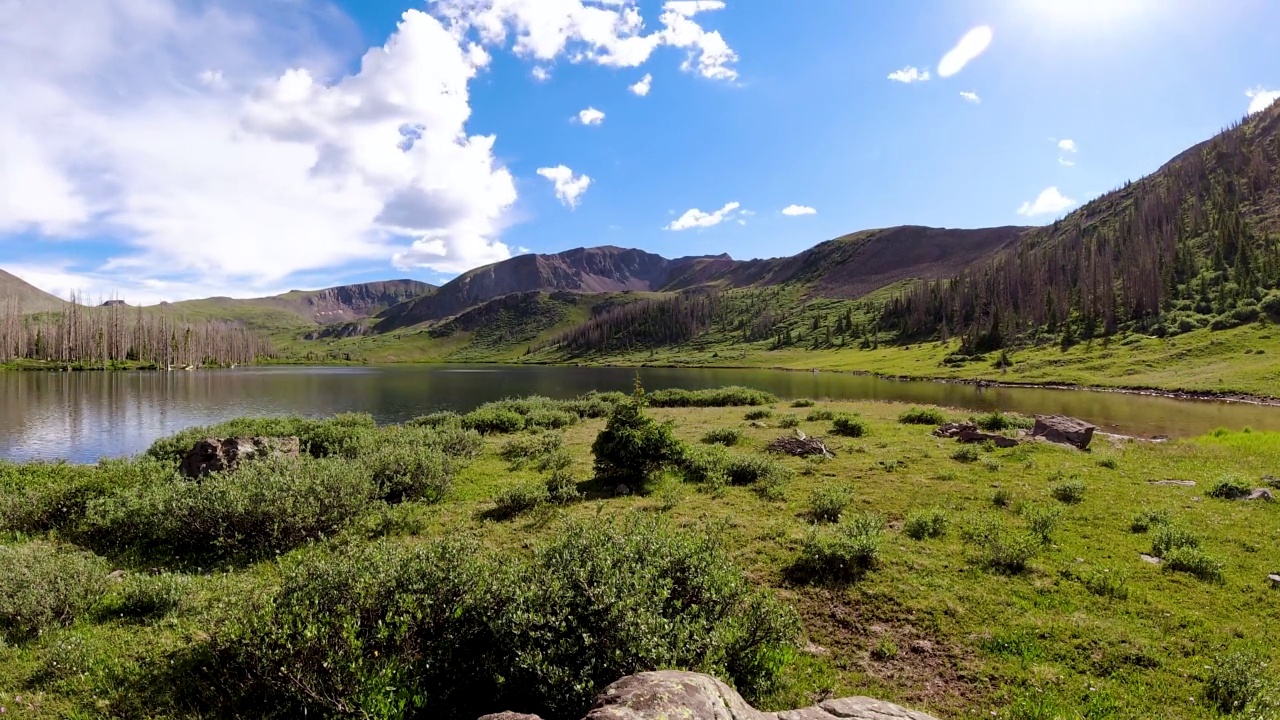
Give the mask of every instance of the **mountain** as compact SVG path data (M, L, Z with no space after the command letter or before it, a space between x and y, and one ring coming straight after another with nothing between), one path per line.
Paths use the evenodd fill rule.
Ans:
M20 312L27 313L54 310L61 308L66 302L53 295L45 292L7 272L0 270L0 308L8 307L10 302L15 302Z
M253 328L270 331L279 331L358 321L373 316L404 301L430 294L437 288L433 285L415 280L403 279L347 285L312 291L295 290L276 296L247 299L219 297L162 304L168 308L181 314L234 320Z

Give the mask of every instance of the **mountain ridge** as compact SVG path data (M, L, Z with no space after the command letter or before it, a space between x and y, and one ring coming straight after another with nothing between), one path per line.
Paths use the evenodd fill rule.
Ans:
M12 274L0 269L0 310L13 301L21 313L27 313L57 310L64 305L65 301L31 284Z

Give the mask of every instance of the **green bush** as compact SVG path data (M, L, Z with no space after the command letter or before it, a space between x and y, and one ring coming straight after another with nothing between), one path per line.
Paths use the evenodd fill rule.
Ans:
M1210 666L1204 684L1204 694L1210 705L1224 715L1241 714L1249 720L1272 720L1276 716L1261 714L1266 710L1274 710L1276 705L1280 705L1280 689L1275 678L1269 671L1269 663L1262 654L1249 650L1236 650L1215 656Z
M1126 575L1122 572L1109 569L1092 568L1074 573L1074 578L1078 581L1093 595L1119 600L1124 600L1128 598L1129 592Z
M941 537L946 533L948 523L945 511L939 507L912 512L905 520L903 526L903 533L912 539L919 540Z
M726 446L733 446L739 443L742 437L742 431L736 428L717 428L709 431L702 437L701 441L706 444L716 444Z
M751 421L763 420L772 417L773 411L767 408L762 408L749 411L744 415L744 420Z
M1106 469L1115 470L1119 468L1119 464L1117 459L1112 457L1106 457L1108 458L1103 458L1098 461L1098 466Z
M1034 425L1034 421L1029 418L995 411L971 419L979 428L988 432L997 432L1016 429L1031 429Z
M729 407L770 405L778 402L778 397L765 392L740 386L732 386L714 389L694 390L671 389L655 391L647 396L649 405L656 408L677 407Z
M505 442L499 450L499 457L508 462L513 470L518 470L531 463L535 463L545 456L562 449L564 440L563 435L559 433L541 433L539 434L518 436Z
M500 492L495 498L495 507L490 515L496 519L509 519L532 511L550 500L549 488L545 484L527 483Z
M618 392L609 392L603 393L592 391L574 400L564 401L559 404L564 410L575 413L582 418L601 418L606 417L615 404L626 401L628 396L624 393Z
M834 410L826 409L817 409L809 412L806 417L806 421L811 422L822 422L834 420L835 416Z
M809 408L815 406L815 401L807 398L794 399L790 404L790 407L795 408Z
M968 464L976 462L981 458L979 450L975 447L971 445L965 445L958 449L951 454L951 458L959 462Z
M686 448L681 458L680 469L686 482L715 485L728 484L728 471L729 455L727 451L716 446Z
M443 500L452 483L454 472L453 464L440 451L425 445L404 443L387 446L378 452L362 455L361 462L377 489L378 496L389 502L418 501L437 503Z
M417 417L404 423L409 426L429 428L436 429L450 427L461 427L462 421L462 415L453 411L440 411Z
M154 574L129 574L114 586L103 599L97 611L102 616L108 618L122 617L141 620L164 616L177 608L190 589L191 582L188 576L170 573Z
M299 561L283 563L281 587L250 616L233 622L213 637L215 655L240 682L231 685L252 702L258 714L331 716L348 707L368 716L473 717L515 706L548 717L580 717L600 690L620 677L653 668L681 668L717 674L753 699L773 690L799 639L799 618L771 596L753 591L745 576L729 562L713 533L693 534L673 530L663 523L635 517L627 521L571 524L528 557L516 551L491 556L472 544L457 541L410 547L387 544L309 553Z
M44 542L32 542L11 546L0 546L0 622L0 638L9 643L21 642L56 627L69 625L93 606L106 591L109 567L103 559L68 546Z
M1171 524L1163 524L1155 527L1152 536L1152 543L1151 554L1162 558L1171 550L1177 548L1198 548L1200 544L1200 538L1188 530Z
M1013 502L1013 493L1006 488L1001 487L996 489L992 496L992 503L995 507L1002 508L1007 508L1011 506Z
M483 406L463 416L461 421L464 428L477 431L482 434L506 434L518 432L524 429L526 425L526 419L524 415L509 409Z
M964 529L965 540L978 546L980 563L989 569L1010 574L1019 574L1025 571L1029 562L1037 555L1041 544L1038 538L1034 535L1009 528L998 518L982 518Z
M884 522L880 516L872 514L861 514L842 520L829 528L812 530L802 544L800 553L792 568L793 572L809 580L843 582L857 579L878 564Z
M896 658L899 654L899 649L896 643L890 638L882 638L870 652L872 659L879 661L887 661Z
M1253 487L1237 476L1225 476L1217 481L1207 492L1208 496L1220 499L1233 500L1248 496L1252 491Z
M93 466L75 465L63 462L14 464L0 461L0 531L28 533L38 533L57 529L71 532L82 518L88 503L123 489L176 478L176 471L173 467L149 458L134 460L108 460Z
M853 501L852 493L848 489L824 484L812 492L809 501L808 516L814 522L836 523L841 519L842 515Z
M748 485L763 481L780 481L785 480L790 476L787 468L773 458L739 453L727 453L724 467L724 471L730 483L734 485Z
M86 511L83 534L90 547L110 553L135 553L145 557L167 557L187 562L211 560L246 560L269 556L334 534L371 507L380 490L362 464L335 459L293 458L277 457L246 463L233 472L211 474L199 482L176 480L145 485L91 502Z
M1161 557L1163 561L1162 568L1169 571L1184 572L1206 581L1219 582L1223 580L1224 562L1206 553L1197 547L1177 546L1167 549Z
M1042 544L1047 545L1052 544L1052 536L1060 519L1062 512L1060 507L1029 505L1022 509L1021 514L1031 533L1038 537Z
M571 472L568 465L549 467L549 474L546 481L547 498L554 503L564 505L579 501L583 498L583 494L578 488L578 482Z
M943 425L946 421L946 417L941 411L935 408L912 408L899 415L898 422L903 424L926 425Z
M638 389L632 400L615 405L609 415L605 429L599 433L592 446L596 476L600 480L625 484L632 487L644 488L661 469L678 464L685 451L674 435L672 423L659 423L644 413L645 397Z
M800 419L797 415L791 414L787 414L778 417L776 423L777 427L784 429L792 429L798 427L800 423Z
M1066 480L1055 484L1051 486L1050 491L1051 496L1061 502L1067 504L1077 504L1083 501L1086 488L1085 484L1081 481L1077 480Z
M868 427L867 423L855 415L851 414L841 414L834 417L832 421L833 424L831 432L837 435L854 438L865 437L868 433Z
M1138 513L1132 518L1130 525L1130 531L1134 533L1145 533L1152 528L1167 525L1172 521L1167 510L1159 509L1161 510L1145 510Z
M240 418L211 426L192 428L156 441L147 451L148 456L175 467L199 440L210 437L224 438L233 437L299 437L304 450L316 457L347 455L349 445L367 432L377 429L373 417L367 414L344 413L325 420L314 420L300 417Z

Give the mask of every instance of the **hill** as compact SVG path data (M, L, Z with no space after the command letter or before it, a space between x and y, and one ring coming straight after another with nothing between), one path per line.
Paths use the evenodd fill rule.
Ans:
M66 302L51 294L47 293L15 276L0 269L0 308L6 308L13 302L21 313L29 313L47 311L59 309Z

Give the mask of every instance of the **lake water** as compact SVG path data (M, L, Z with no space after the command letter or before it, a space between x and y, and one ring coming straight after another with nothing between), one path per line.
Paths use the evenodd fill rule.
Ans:
M625 368L436 365L375 367L262 367L186 372L0 372L0 458L22 460L41 458L85 462L142 452L154 440L192 426L211 424L234 417L291 414L319 417L350 411L371 413L379 422L398 422L439 409L465 411L490 400L534 394L566 399L593 390L630 390L636 370ZM1065 414L1088 420L1106 431L1145 436L1166 435L1177 437L1205 433L1217 427L1280 430L1280 408L1234 403L1184 400L1087 391L986 387L917 381L893 381L863 375L762 370L644 368L640 372L646 388L700 388L739 384L770 391L784 398L872 399L934 404L981 411L996 409L1033 414Z

